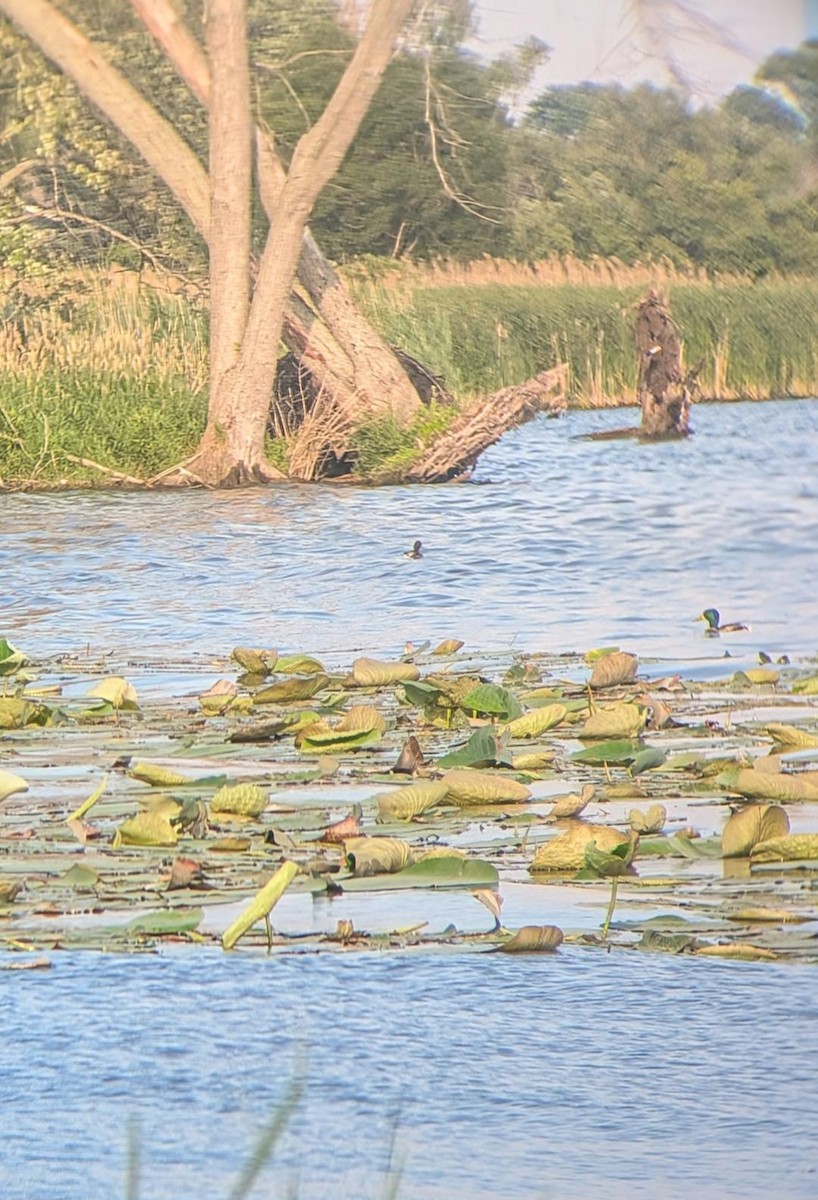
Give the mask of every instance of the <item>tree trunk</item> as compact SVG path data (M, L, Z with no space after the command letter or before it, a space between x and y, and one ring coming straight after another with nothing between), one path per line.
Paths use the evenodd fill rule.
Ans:
M638 370L637 397L642 409L640 436L647 438L685 437L689 431L689 412L695 372L685 378L682 368L682 350L679 332L667 308L662 304L656 291L651 289L644 301L638 306L635 331L639 359Z
M389 416L399 424L408 424L419 410L418 396L391 350L356 308L342 279L321 252L309 231L305 229L297 276L315 310L294 293L290 296L282 337L290 350L302 357L314 378L319 381L326 394L333 396L344 418L352 423ZM198 100L208 108L211 94L211 70L199 47L168 0L130 0L137 14ZM260 196L269 219L273 223L286 176L269 135L256 128L256 164Z

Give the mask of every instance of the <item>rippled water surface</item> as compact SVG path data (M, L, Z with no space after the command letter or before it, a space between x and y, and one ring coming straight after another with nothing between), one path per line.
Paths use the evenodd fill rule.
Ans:
M462 952L274 958L188 949L156 957L55 954L51 972L0 973L0 1195L5 1200L88 1200L124 1196L126 1128L131 1117L141 1121L144 1197L154 1200L224 1197L293 1070L305 1076L306 1096L255 1196L385 1197L392 1129L403 1197L446 1198L803 1198L818 1196L818 1146L814 1134L818 1016L814 969L599 953L567 946L555 957L522 959ZM463 636L471 647L570 650L611 642L664 659L719 656L728 640L708 641L692 619L707 605L754 628L729 642L730 651L805 654L818 650L818 402L699 407L693 439L656 446L578 440L577 435L624 424L624 413L576 413L519 430L483 458L474 483L440 488L282 488L231 494L0 496L1 633L34 655L90 647L143 655L226 653L236 642L333 653L345 662L354 648L393 652L408 638ZM401 556L416 537L427 551L418 563Z
M75 494L0 497L0 575L4 584L3 630L31 652L69 648L222 651L240 642L317 650L393 649L409 638L460 636L473 646L568 650L615 640L644 654L693 656L707 646L692 619L706 607L719 607L723 617L753 625L752 645L791 653L818 649L816 583L818 535L818 401L702 406L695 411L696 435L685 442L646 446L629 441L588 442L576 435L626 424L633 412L574 413L560 421L541 420L512 434L483 457L474 483L432 488L287 487L217 495ZM426 557L415 563L402 556L415 538L423 540Z

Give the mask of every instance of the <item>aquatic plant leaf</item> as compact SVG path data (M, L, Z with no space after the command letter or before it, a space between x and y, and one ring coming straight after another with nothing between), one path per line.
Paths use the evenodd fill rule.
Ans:
M795 681L792 685L792 692L795 694L810 695L818 695L818 675Z
M660 834L666 823L667 813L665 806L661 804L654 804L645 811L635 808L630 810L628 818L631 829L638 834Z
M309 699L329 683L329 677L325 674L317 674L302 678L292 677L273 684L253 694L253 704L282 704Z
M431 652L432 655L441 656L453 655L462 648L465 643L461 640L457 639L447 639L438 644Z
M0 702L0 729L12 729L23 728L27 726L37 726L42 727L52 723L53 713L49 707L24 699L13 697L1 697Z
M382 738L378 728L365 728L344 730L341 726L333 727L322 721L307 726L297 735L296 744L299 750L303 752L356 750L378 744Z
M751 768L743 768L732 774L724 781L728 789L750 798L772 799L783 803L805 801L818 801L818 772L815 773L815 780L809 777L811 773L795 775L762 771Z
M666 753L665 751L655 747L648 746L637 754L630 765L630 772L633 777L637 776L649 770L652 770L662 766L666 758Z
M469 713L474 712L488 716L496 716L505 721L512 721L523 715L521 705L514 694L501 686L493 684L481 684L465 694L459 702L459 707Z
M788 816L783 808L777 806L752 804L744 806L730 816L722 832L722 850L724 857L748 857L755 845L789 833L790 825Z
M509 953L553 952L557 950L564 940L564 933L559 927L552 925L528 925L520 928L511 938L496 949L500 952Z
M200 861L183 856L176 857L171 866L171 872L167 887L167 891L187 889L193 889L200 890L208 887Z
M447 799L458 806L511 802L518 803L531 798L531 792L527 787L510 778L488 774L465 768L447 771L443 778L449 793Z
M568 711L564 704L552 704L547 706L533 710L510 722L504 729L512 739L535 738L560 724L565 718Z
M386 731L386 721L381 712L372 706L362 705L354 705L344 712L342 719L336 727L337 731L368 731L375 730L381 733Z
M361 876L397 873L412 862L412 852L410 846L401 839L390 837L356 837L344 841L345 856L347 867L355 876Z
M778 683L780 679L780 672L770 667L765 667L750 668L737 674L741 674L752 684L757 686Z
M465 767L510 766L512 762L511 755L505 751L505 736L498 736L493 727L484 726L474 731L465 745L441 757L434 765L439 768Z
M694 935L686 933L672 933L654 929L645 929L636 947L637 949L677 954L692 950L698 946L698 940Z
M373 687L382 687L408 680L417 680L420 676L419 668L414 663L382 661L366 657L362 657L354 660L350 680L352 686Z
M112 844L115 849L122 845L141 846L174 846L178 840L177 832L164 815L156 813L141 812L122 823L117 830Z
M780 924L789 924L806 923L812 920L811 916L786 908L774 908L762 905L751 905L747 904L733 909L723 909L723 916L729 920L749 924L761 923Z
M75 821L79 822L98 801L104 793L107 787L109 776L105 775L101 783L87 799L75 810L66 819L68 823Z
M818 859L818 833L804 833L802 834L787 834L770 838L756 844L751 851L751 857L754 861L763 862L809 860Z
M172 770L159 765L147 762L138 761L131 763L128 769L128 773L131 777L154 787L170 787L187 784L191 782L190 778Z
M234 647L231 656L247 674L265 676L271 674L275 669L278 658L278 651L274 649L267 650L242 647Z
M22 889L22 883L15 880L0 880L0 906L12 903Z
M201 922L205 911L201 908L186 909L175 908L141 915L130 921L125 927L129 934L157 936L176 935L194 931Z
M276 673L285 674L297 674L301 675L326 674L325 669L321 662L313 657L301 654L290 655L278 657L275 666Z
M578 822L564 833L540 845L529 868L530 872L549 871L576 871L585 866L585 850L590 843L595 842L599 850L610 850L623 842L623 831L608 826L594 825Z
M0 768L0 802L15 794L25 792L29 790L29 786L28 782L18 775Z
M117 676L110 676L102 680L86 692L86 696L101 699L117 710L138 710L138 702L136 690L125 678Z
M75 863L60 876L60 883L79 892L88 892L93 891L99 881L99 876L96 871L81 863Z
M5 638L0 638L0 676L7 676L15 673L29 661L26 655L15 647Z
M597 690L632 683L636 677L638 666L638 657L632 654L620 651L615 651L598 658L595 662L589 681L589 685L592 689Z
M378 807L378 821L391 819L402 820L410 820L443 801L448 794L448 786L444 780L437 781L425 780L398 788L393 791L376 795L374 799Z
M596 648L587 651L583 657L585 662L590 665L608 656L615 654L619 652L619 646L609 646Z
M756 946L745 942L735 943L711 944L699 946L693 951L696 956L715 957L753 961L758 960L776 960L779 956L775 952L767 948Z
M568 761L589 765L600 765L604 763L615 764L626 764L635 760L636 756L645 749L644 744L638 741L623 739L615 739L572 753Z
M258 921L265 919L298 873L297 863L285 861L266 884L260 890L244 911L229 927L222 936L222 945L225 950L231 949L242 936Z
M604 878L610 878L619 877L628 873L638 842L637 837L629 840L621 840L617 845L602 849L593 839L586 844L584 852L584 864L587 869Z
M230 707L231 703L238 695L238 687L231 681L222 679L213 684L207 691L199 694L198 698L200 706L207 715L220 715Z
M454 853L448 856L425 858L394 874L336 880L337 885L345 892L352 892L414 888L484 887L497 885L499 877L496 867L486 860L459 857Z
M643 729L646 722L647 711L643 706L627 703L615 703L604 707L600 707L589 716L579 734L582 739L604 739L631 738Z
M220 813L251 817L259 816L266 808L268 800L268 795L262 787L252 784L225 785L217 791L210 802L210 812L216 814Z
M393 773L400 774L412 774L420 767L424 765L425 761L418 740L411 734L404 744L402 748L397 761L392 769Z
M553 764L554 756L554 751L537 751L513 756L511 764L515 770L528 771L541 771L548 768Z
M208 851L212 853L243 853L250 849L252 843L250 837L233 835L222 837L208 843Z
M406 698L410 704L424 708L439 702L442 693L440 688L422 679L403 681L403 688Z
M807 749L818 747L818 735L809 732L793 725L774 723L764 726L764 730L776 743L783 746Z
M342 844L346 841L361 836L361 808L356 805L352 813L325 828L322 832L319 840L324 843L335 844Z
M582 812L594 796L596 789L593 784L585 784L582 789L580 794L573 793L557 797L548 815L549 819L558 819L576 817Z

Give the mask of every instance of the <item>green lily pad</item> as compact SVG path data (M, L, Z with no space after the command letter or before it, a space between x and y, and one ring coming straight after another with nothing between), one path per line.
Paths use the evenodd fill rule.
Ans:
M412 888L489 887L497 884L499 877L496 867L485 860L451 856L425 859L394 874L375 876L353 877L341 880L336 879L336 884L346 892L389 890Z
M136 917L125 926L126 930L130 934L157 936L180 934L194 931L202 920L204 913L202 908L184 909L180 908L150 913Z

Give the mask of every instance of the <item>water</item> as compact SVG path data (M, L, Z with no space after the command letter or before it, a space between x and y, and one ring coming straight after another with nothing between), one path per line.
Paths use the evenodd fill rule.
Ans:
M625 424L632 412L575 413L560 421L541 420L514 433L482 458L474 484L429 488L284 487L238 493L21 495L0 497L0 576L4 583L3 631L31 652L125 649L128 653L223 652L237 643L319 651L393 651L410 639L461 637L471 646L495 650L515 643L528 650L568 650L615 642L638 652L667 657L722 654L725 643L706 643L694 619L706 606L753 626L752 636L737 643L780 653L806 653L818 650L816 583L818 532L818 402L705 405L695 411L695 438L648 447L629 441L587 442L575 435ZM417 536L425 543L425 557L416 563L402 557Z
M404 1198L532 1198L804 1198L818 1195L818 1155L813 1126L817 1008L814 969L591 952L568 946L554 957L516 959L462 952L276 958L188 949L155 957L54 954L51 972L1 975L0 1194L4 1200L86 1200L123 1196L128 1120L141 1121L145 1198L224 1197L294 1071L305 1079L306 1095L255 1196L384 1197L393 1128ZM657 446L575 440L575 434L622 425L623 413L575 414L523 428L483 457L474 484L418 489L285 488L230 494L0 496L0 572L4 592L0 631L33 655L92 648L144 657L227 652L236 642L328 652L346 662L353 649L392 653L407 639L462 637L474 648L579 649L610 642L661 659L716 658L725 652L811 654L818 649L816 583L818 532L818 403L699 407L694 439ZM692 619L708 605L752 625L752 633L709 641ZM401 557L417 536L427 551L418 563ZM378 895L367 897L377 927Z

